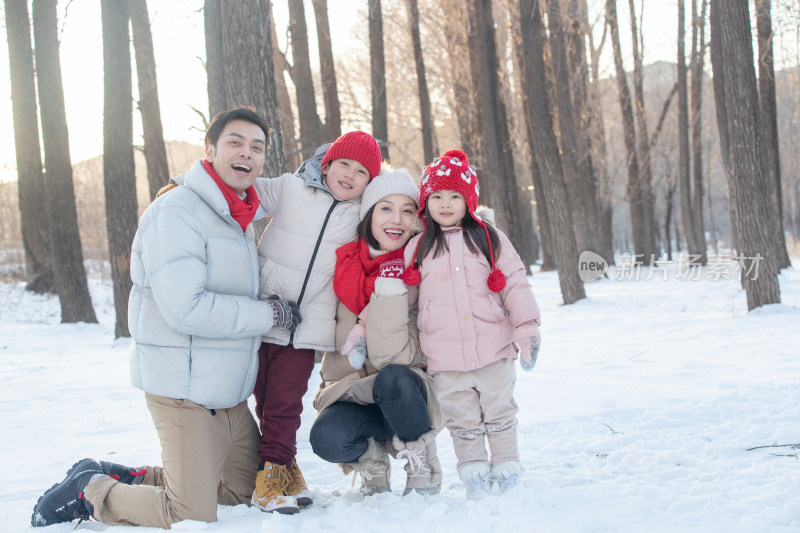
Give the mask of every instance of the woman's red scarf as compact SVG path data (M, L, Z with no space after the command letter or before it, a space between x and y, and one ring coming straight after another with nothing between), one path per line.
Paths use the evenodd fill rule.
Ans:
M232 218L241 226L243 232L246 232L247 226L251 223L254 218L259 205L259 201L254 187L250 186L246 191L246 199L242 200L230 186L223 182L221 178L208 160L203 160L202 164L207 173L211 176L223 194L229 206Z
M338 298L351 312L358 314L366 307L374 290L375 282L379 272L379 265L385 261L398 258L403 259L404 248L393 252L388 252L374 258L370 258L369 247L364 240L360 239L336 249L337 260L334 273L333 288Z

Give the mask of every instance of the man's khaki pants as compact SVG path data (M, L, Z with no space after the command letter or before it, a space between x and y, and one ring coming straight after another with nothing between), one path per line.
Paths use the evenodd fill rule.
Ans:
M260 438L256 424L245 401L232 408L212 411L187 400L177 400L146 394L146 400L161 443L163 467L143 467L148 471L141 485L127 485L105 476L92 482L85 488L85 497L94 506L94 518L107 525L133 525L157 527L169 529L171 524L188 519L207 522L216 521L217 504L234 505L250 502L254 488L257 469L260 459L257 452Z
M491 457L491 465L496 466L510 461L519 462L519 455L516 429L518 406L513 397L516 379L514 359L505 358L486 366L469 372L443 371L434 374L434 392L447 416L447 426L453 440L455 454L458 460L457 469L472 463L489 463L485 442L488 441Z

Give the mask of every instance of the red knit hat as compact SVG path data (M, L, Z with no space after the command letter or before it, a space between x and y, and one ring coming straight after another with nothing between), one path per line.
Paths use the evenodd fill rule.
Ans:
M376 140L369 134L362 131L352 131L342 135L332 143L322 161L321 166L331 161L342 158L354 160L360 163L368 170L371 179L379 174L381 166L381 154L379 146Z
M485 224L476 212L479 194L479 185L475 168L469 164L466 154L460 150L451 150L446 152L425 168L420 186L420 209L418 213L422 217L428 195L436 191L445 190L452 190L461 193L464 197L468 212L475 221L484 228L489 246L491 267L492 271L487 280L488 287L494 292L499 292L506 286L506 277L495 265L490 236ZM407 285L416 285L420 283L421 276L415 264L416 256L419 244L418 240L411 265L403 274L403 279Z

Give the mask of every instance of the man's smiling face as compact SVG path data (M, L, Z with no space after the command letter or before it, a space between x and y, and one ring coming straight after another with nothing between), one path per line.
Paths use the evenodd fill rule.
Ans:
M227 124L214 145L208 144L205 149L207 158L224 183L233 188L236 193L240 195L250 187L261 173L265 158L266 141L264 131L256 124L239 119L231 121Z

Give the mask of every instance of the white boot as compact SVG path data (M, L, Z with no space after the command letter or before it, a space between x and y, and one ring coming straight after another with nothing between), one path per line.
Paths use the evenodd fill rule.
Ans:
M493 488L497 488L496 492L503 493L512 489L519 485L521 476L523 470L519 462L511 461L491 467L491 481Z
M432 429L422 435L415 441L404 442L395 435L391 441L396 452L395 458L408 460L405 468L407 475L407 482L402 496L408 495L412 490L424 495L438 494L441 487L442 475L441 466L437 456L436 437L437 431Z
M368 447L364 454L354 463L346 463L340 465L345 475L355 472L353 479L353 484L357 474L361 474L362 480L362 484L360 491L362 495L367 496L379 493L391 491L390 485L391 465L389 461L389 456L383 444L377 442L372 438L367 438Z
M459 476L466 488L466 496L467 500L479 500L489 495L491 490L490 469L489 464L481 462L479 463L472 463L462 466L459 470Z

